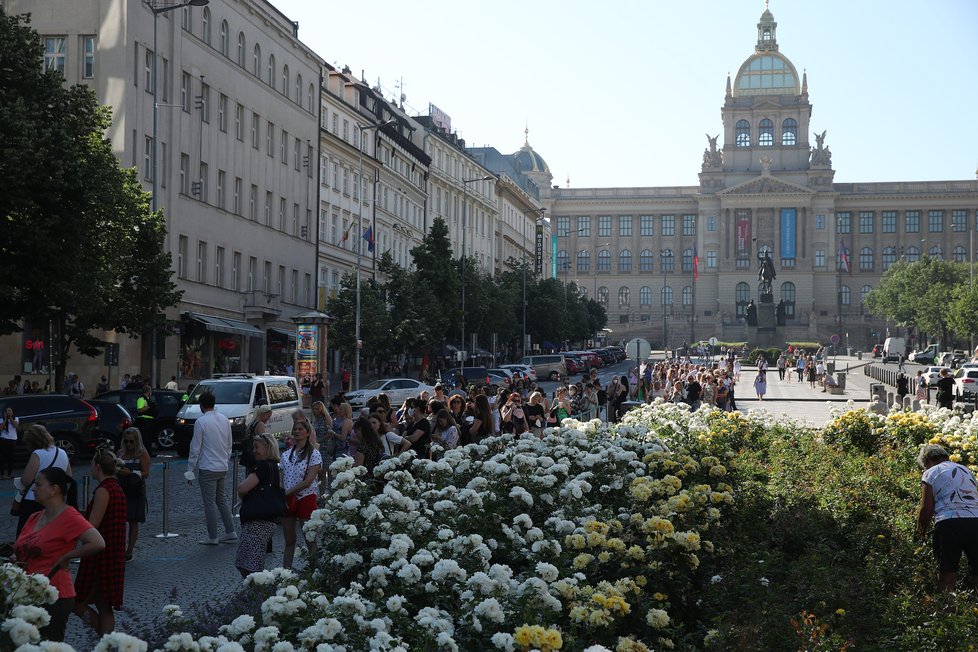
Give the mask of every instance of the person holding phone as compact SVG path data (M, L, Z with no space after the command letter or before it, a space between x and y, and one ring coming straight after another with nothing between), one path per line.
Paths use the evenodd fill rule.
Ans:
M7 479L13 477L13 467L14 457L18 436L17 431L19 424L19 420L14 416L12 407L7 406L4 411L2 423L0 426L0 467L2 467L2 475L0 475L0 479Z

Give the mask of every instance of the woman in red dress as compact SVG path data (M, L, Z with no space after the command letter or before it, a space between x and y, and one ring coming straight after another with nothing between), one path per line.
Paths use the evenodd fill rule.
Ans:
M92 476L100 482L85 513L87 520L98 530L105 542L104 552L82 561L75 580L76 602L74 606L74 612L100 635L110 633L116 628L113 610L122 607L124 585L127 505L125 495L116 478L117 469L124 465L108 448L100 448L94 455L92 463Z

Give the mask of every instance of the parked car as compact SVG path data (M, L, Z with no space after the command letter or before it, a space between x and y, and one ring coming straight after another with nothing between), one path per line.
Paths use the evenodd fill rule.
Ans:
M570 376L578 374L583 371L583 363L577 358L565 354L563 357L567 373Z
M500 370L488 370L489 382L490 387L494 387L497 391L501 388L508 388L511 383L509 377Z
M368 401L382 393L386 394L390 400L392 406L400 406L408 398L414 398L420 395L423 391L434 392L434 387L417 380L408 378L395 378L389 379L376 380L359 389L353 391L346 394L347 401L355 411L366 406Z
M978 367L972 367L970 368L964 368L957 370L954 376L955 386L955 393L959 396L966 399L973 397L978 393Z
M938 348L936 344L931 344L925 348L925 349L913 352L909 355L908 360L915 363L923 365L934 365L938 352Z
M507 379L507 383L512 383L515 379L515 375L513 371L509 369L502 367L497 368L489 368L488 371L491 374L500 374L504 375Z
M593 349L592 352L598 355L601 359L604 365L612 365L617 362L617 358L615 354L608 349Z
M523 378L527 378L532 381L537 381L537 376L535 370L530 366L522 364L512 364L500 365L500 368L512 370L515 376L519 373Z
M940 373L942 369L946 369L950 372L949 367L939 366L928 366L923 371L923 375L927 384L931 385L935 384L940 377Z
M899 362L906 349L906 342L905 338L899 337L889 337L884 341L883 348L883 364L892 361Z
M35 424L44 425L53 437L56 445L66 451L69 457L91 455L97 447L105 441L99 430L99 419L97 410L84 400L60 394L41 394L37 395L9 396L0 397L0 415L10 406L14 415L19 420L18 437L20 442L24 430L29 426ZM19 444L15 454L18 462L26 460L29 453Z
M558 380L567 374L567 371L562 354L548 354L544 355L535 355L525 356L519 363L531 366L535 371L538 378L552 380Z
M462 368L466 386L473 385L478 388L492 384L488 371L486 367L467 366ZM451 368L443 370L440 377L442 384L446 386L446 391L450 388L455 386L455 379L460 368Z
M151 432L155 432L155 445L160 448L169 449L175 447L175 423L176 417L183 403L183 392L156 389L152 391L157 413L153 423ZM96 396L95 400L121 404L135 420L138 416L137 407L137 400L143 393L141 389L123 389L110 391Z
M881 344L877 344L872 347L872 357L877 358L882 357L882 352L883 348Z
M588 371L592 368L598 368L604 365L600 356L590 351L567 351L565 354L581 360L583 367L582 371ZM568 373L577 373L571 371L569 368Z
M121 403L97 399L92 399L85 401L96 409L99 419L99 430L103 438L111 442L114 449L118 448L124 430L134 425L132 415Z
M617 362L625 361L627 354L624 348L620 346L613 346L615 345L606 347L608 350L612 352L615 357Z
M955 350L941 353L935 363L955 369L969 360L964 351L960 350Z

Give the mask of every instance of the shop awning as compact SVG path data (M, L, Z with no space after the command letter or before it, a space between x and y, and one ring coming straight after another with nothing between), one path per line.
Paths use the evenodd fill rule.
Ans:
M262 337L263 331L255 326L243 321L197 313L189 312L185 314L189 319L198 323L208 330L214 332L241 335L248 337Z
M286 337L292 340L296 340L296 334L295 330L275 327L269 327L268 330L270 334L275 334L279 336Z

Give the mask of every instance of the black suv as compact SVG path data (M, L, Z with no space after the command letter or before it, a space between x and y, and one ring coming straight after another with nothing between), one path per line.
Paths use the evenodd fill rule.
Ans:
M463 375L465 379L466 387L472 385L478 388L492 384L487 368L483 366L464 366ZM448 389L455 387L455 380L460 368L450 368L442 371L440 375L441 383Z
M169 449L175 447L175 417L183 403L183 391L153 390L153 399L156 405L157 413L153 423L153 428L151 432L156 432L155 443L156 447ZM102 401L121 403L132 416L134 424L138 426L140 421L136 407L137 401L144 391L140 389L112 390L99 395L95 399Z
M65 450L70 457L85 455L91 455L104 440L99 429L99 419L96 409L82 399L59 394L40 394L36 395L10 396L0 397L0 416L9 406L19 421L18 440L22 442L23 431L31 425L38 424L45 426L54 439L57 446ZM20 442L16 455L17 460L26 460L30 452L25 450Z

